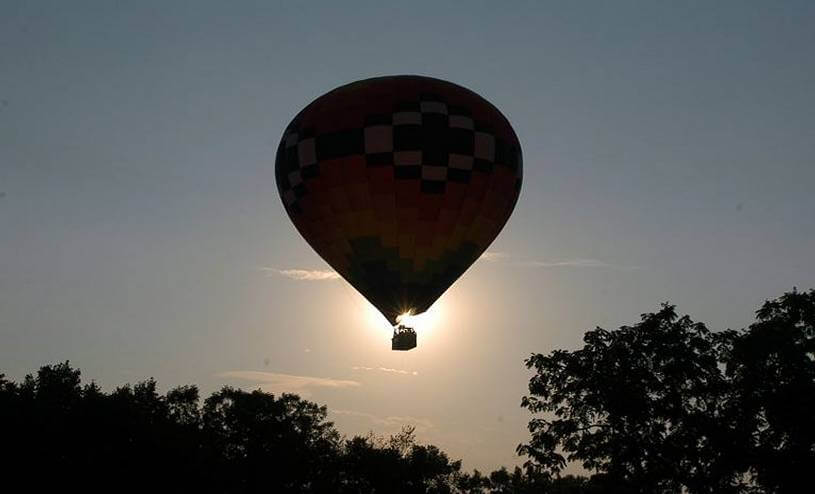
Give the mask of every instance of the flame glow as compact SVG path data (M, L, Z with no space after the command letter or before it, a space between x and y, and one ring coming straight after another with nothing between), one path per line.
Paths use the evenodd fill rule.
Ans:
M397 323L413 328L424 341L435 332L436 328L442 325L444 312L443 307L444 305L443 300L439 300L426 312L419 314L413 314L409 311L402 314L397 318ZM378 335L389 340L391 335L392 327L385 317L371 304L365 299L365 313L366 326L372 330Z
M408 318L411 318L413 314L412 315L412 310L410 310L399 315L396 319L397 323L400 324L407 326L410 326L410 323L408 322Z
M434 330L440 323L442 313L441 304L435 304L426 312L419 314L412 314L412 311L404 313L397 318L398 323L414 329L420 334L426 335Z

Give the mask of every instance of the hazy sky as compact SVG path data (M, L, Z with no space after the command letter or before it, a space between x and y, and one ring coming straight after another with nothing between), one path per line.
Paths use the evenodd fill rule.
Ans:
M295 391L328 406L343 433L394 432L404 423L416 424L420 439L434 443L471 468L489 469L518 462L513 448L527 437L528 414L518 406L529 376L522 361L530 353L577 347L586 329L632 323L667 299L714 329L744 326L762 301L791 289L815 286L815 2L328 2L49 2L0 0L0 371L16 379L46 363L68 360L106 388L154 376L164 388L196 382L206 395L223 385ZM273 155L285 125L307 102L341 84L371 76L408 73L434 76L469 87L497 105L516 128L524 150L525 182L515 213L491 249L492 259L479 261L435 304L435 323L420 331L418 349L405 353L390 352L388 327L343 280L294 281L277 270L329 270L290 224L275 190Z

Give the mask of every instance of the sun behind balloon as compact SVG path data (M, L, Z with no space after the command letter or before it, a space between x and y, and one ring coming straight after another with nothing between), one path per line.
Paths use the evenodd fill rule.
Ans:
M395 326L401 313L421 314L427 310L493 242L508 219L518 199L522 181L522 157L519 141L509 122L493 105L472 91L449 82L422 76L392 76L367 79L342 86L320 97L303 109L286 128L277 152L275 170L278 190L292 222L311 247Z

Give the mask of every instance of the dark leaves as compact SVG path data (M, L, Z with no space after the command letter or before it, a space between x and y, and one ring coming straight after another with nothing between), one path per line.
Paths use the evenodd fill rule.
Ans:
M801 293L793 291L763 305L757 313L757 322L747 330L712 333L702 324L677 315L674 307L665 303L658 312L643 314L640 323L611 331L598 328L585 334L583 348L573 351L556 350L547 355L533 354L524 363L536 372L529 382L529 395L522 398L521 406L538 415L529 422L531 441L518 447L518 453L530 457L527 465L557 475L570 460L639 492L691 492L696 493L749 492L759 487L768 492L793 492L815 464L815 316L815 292Z
M36 376L27 376L21 385L8 381L0 374L0 460L7 484L22 485L26 492L62 491L109 492L450 492L461 465L434 446L416 444L411 427L388 440L342 439L327 417L327 408L289 394L277 396L259 391L247 392L227 387L213 394L200 406L198 388L194 386L180 386L162 395L152 379L104 393L96 384L81 385L79 372L66 363L41 368Z

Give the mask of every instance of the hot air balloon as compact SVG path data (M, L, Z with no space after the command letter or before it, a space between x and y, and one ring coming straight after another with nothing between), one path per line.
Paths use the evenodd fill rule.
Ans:
M518 199L522 181L522 156L519 141L509 122L495 106L467 88L435 78L408 75L371 78L347 84L320 96L295 116L284 132L276 154L275 172L278 190L287 213L298 231L319 255L388 319L394 327L393 350L408 350L416 346L416 332L398 323L401 314L422 314L481 256L506 223Z

